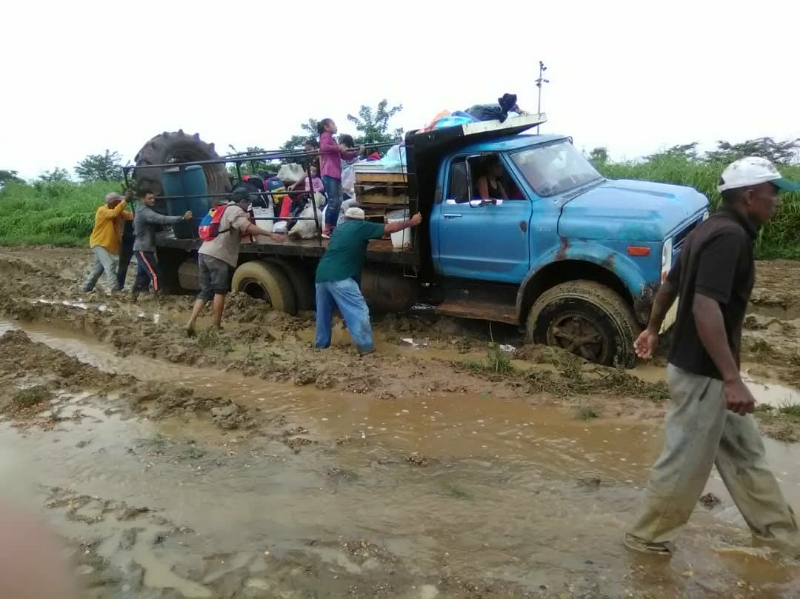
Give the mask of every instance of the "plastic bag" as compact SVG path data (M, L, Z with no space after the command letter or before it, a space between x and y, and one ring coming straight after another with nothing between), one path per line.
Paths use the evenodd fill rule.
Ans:
M289 237L304 239L311 239L316 237L321 230L322 226L323 211L318 208L316 208L316 220L298 220L289 233ZM298 216L298 218L312 218L315 214L315 210L310 200Z
M285 183L294 183L300 180L306 175L302 165L294 163L290 164L286 164L282 165L277 175L277 177Z
M387 153L378 163L385 169L396 169L405 168L406 164L406 151L404 146L396 145L390 148Z
M354 165L351 165L342 170L341 188L342 193L349 195L351 197L355 197L354 185L355 187L355 174Z
M439 129L456 126L460 126L465 124L469 124L475 122L474 118L468 115L464 116L456 115L449 115L451 116L444 117L437 122L434 129Z
M498 98L498 104L484 104L472 106L466 112L480 121L499 120L501 123L505 121L510 111L518 109L517 104L517 96L514 94L505 93L502 97Z

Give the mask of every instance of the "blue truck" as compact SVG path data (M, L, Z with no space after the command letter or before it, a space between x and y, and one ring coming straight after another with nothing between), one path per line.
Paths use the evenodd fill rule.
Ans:
M397 312L423 306L437 314L514 324L524 330L530 342L560 347L599 364L631 367L635 362L633 340L647 321L655 293L677 257L688 233L708 216L708 199L694 188L650 182L604 179L566 136L530 133L545 120L544 115L530 115L407 134L404 140L406 163L391 175L402 182L402 193L390 193L397 205L422 213L425 223L412 232L410 246L397 249L387 240L371 241L361 288L372 309ZM268 300L277 309L291 312L314 308L313 273L327 243L322 239L242 244L239 266L233 274L232 288ZM180 132L157 137L158 154L148 144L138 156L133 176L158 188L159 169L204 167L208 195L225 194L231 183L220 169L237 158L218 158L210 146ZM200 241L166 233L159 238L159 255L175 285L185 289L197 288L195 254ZM479 197L477 182L490 160L501 165L502 197ZM169 157L169 136L196 150ZM384 213L364 195L366 214L383 219ZM375 188L382 174L364 176Z

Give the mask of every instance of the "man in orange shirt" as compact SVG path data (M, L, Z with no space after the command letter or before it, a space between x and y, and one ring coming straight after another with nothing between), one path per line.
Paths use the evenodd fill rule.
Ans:
M127 200L134 194L130 189L124 197L117 193L108 193L105 198L105 205L98 208L95 218L95 224L90 239L90 247L95 255L95 264L84 285L84 292L90 292L94 290L95 286L101 275L105 272L107 283L110 291L120 291L120 286L118 281L116 260L120 252L123 221L133 220L133 213L125 210Z

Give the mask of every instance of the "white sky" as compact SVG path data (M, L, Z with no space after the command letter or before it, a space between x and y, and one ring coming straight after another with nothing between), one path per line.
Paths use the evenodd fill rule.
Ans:
M536 110L536 80L540 58L549 67L542 107L551 121L541 130L572 135L578 148L608 147L613 158L632 158L676 143L735 141L761 136L800 137L798 87L795 69L800 2L768 0L752 3L711 0L500 1L476 3L432 0L324 2L136 0L74 1L6 0L0 13L0 169L14 169L29 178L57 166L70 169L87 154L116 149L129 161L148 138L160 132L182 128L215 143L220 153L253 145L276 149L308 118L334 117L341 132L353 132L344 116L384 97L405 107L394 123L409 129L423 125L442 109L456 110L494 101L505 92L517 93L522 108Z

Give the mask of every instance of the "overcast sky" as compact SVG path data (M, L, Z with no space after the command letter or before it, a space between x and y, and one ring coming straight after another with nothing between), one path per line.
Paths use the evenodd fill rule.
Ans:
M736 4L714 0L627 1L491 2L437 0L388 2L177 1L169 0L43 2L36 0L6 0L0 13L0 169L14 169L29 178L57 166L70 169L87 154L116 149L129 161L148 138L167 129L198 132L221 151L255 145L275 149L308 118L334 117L341 132L353 132L345 117L363 104L375 105L382 97L405 107L394 123L407 129L421 127L442 109L456 110L494 101L505 92L517 93L521 107L535 111L539 59L549 67L542 106L550 121L542 130L572 135L578 148L608 147L613 158L633 158L676 143L734 141L763 136L800 137L796 64L800 3L791 0Z

